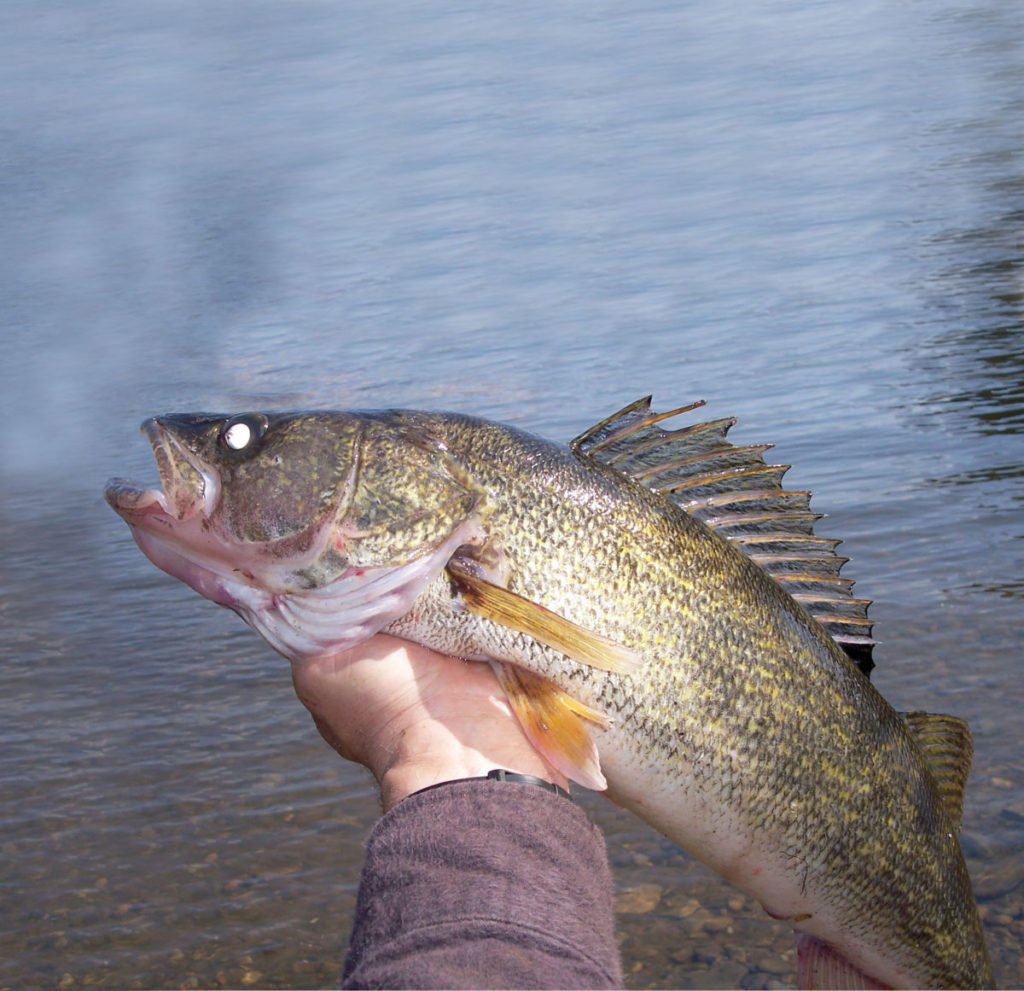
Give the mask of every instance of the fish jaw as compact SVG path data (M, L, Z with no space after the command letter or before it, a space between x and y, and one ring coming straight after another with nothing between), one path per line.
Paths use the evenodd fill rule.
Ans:
M218 553L218 542L208 528L208 521L220 500L220 481L216 472L207 468L154 417L143 422L142 430L150 441L158 468L162 488L146 488L124 478L111 478L104 490L106 501L129 526L137 545L154 565L218 604L232 608L235 602L234 587L239 584L224 548Z
M155 418L144 421L141 429L150 441L160 476L161 489L145 489L128 480L117 478L111 480L106 487L105 496L111 507L125 519L158 516L170 517L179 522L191 520L198 515L211 516L220 499L220 481L217 473L202 465L195 455Z
M198 518L209 519L220 499L220 481L217 474L201 465L192 453L153 417L143 423L142 430L150 441L160 476L161 488L145 488L127 479L114 478L107 483L104 494L107 502L129 525L140 548L154 564L190 585L188 557L174 551L173 545L183 543L198 544L195 523Z
M129 512L117 509L130 527L135 542L143 553L156 567L187 585L204 597L224 607L235 609L244 601L251 601L260 590L246 581L230 562L215 554L212 545L204 554L193 544L189 544L182 540L184 527L173 525L174 517L164 511L160 503L152 502ZM144 492L142 499L151 494Z
M228 551L203 525L206 518L199 509L204 501L199 491L193 490L192 497L169 497L161 490L143 488L123 479L112 479L105 488L105 499L128 525L140 550L156 567L187 585L204 597L222 606L233 608L256 591L230 559ZM205 486L205 493L215 489L215 484Z

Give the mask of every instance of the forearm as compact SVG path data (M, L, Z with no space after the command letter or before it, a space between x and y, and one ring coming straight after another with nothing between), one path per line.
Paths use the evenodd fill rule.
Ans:
M407 797L381 819L369 840L350 949L343 976L343 987L527 987L600 988L621 987L622 979L613 929L612 886L602 837L581 809L566 799L529 785L477 780L452 783Z

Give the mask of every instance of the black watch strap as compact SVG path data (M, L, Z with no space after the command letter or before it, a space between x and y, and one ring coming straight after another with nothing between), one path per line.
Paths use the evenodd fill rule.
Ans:
M418 790L410 794L407 798L449 785L466 781L480 781L489 780L536 786L573 802L570 792L558 785L538 777L500 769L493 769L485 776L450 780L437 783Z
M556 784L538 777L509 771L502 769L493 769L485 776L489 780L496 780L537 786L572 801L570 792Z

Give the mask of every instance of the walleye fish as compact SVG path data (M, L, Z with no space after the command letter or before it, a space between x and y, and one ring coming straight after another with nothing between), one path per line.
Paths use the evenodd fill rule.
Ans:
M462 657L492 663L526 734L550 763L584 786L603 790L798 930L800 981L822 987L984 987L993 979L957 832L972 746L966 726L954 717L896 713L869 682L871 634L866 601L853 598L833 541L814 536L808 494L781 488L785 468L764 463L765 446L737 447L725 440L732 419L665 429L660 422L703 404L654 414L647 398L624 408L564 446L480 418L399 410L360 412L313 411L159 416L144 423L158 465L162 491L112 479L105 494L152 563L239 615L293 663L341 652L383 631Z

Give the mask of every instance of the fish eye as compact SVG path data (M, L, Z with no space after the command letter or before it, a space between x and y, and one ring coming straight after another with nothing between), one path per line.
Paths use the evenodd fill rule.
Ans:
M222 430L220 437L221 443L232 451L254 453L267 428L267 421L264 416L253 414L245 414L233 418L227 422Z
M238 422L231 425L224 433L224 440L227 446L235 450L240 450L245 448L250 442L252 434L251 429L245 422Z

